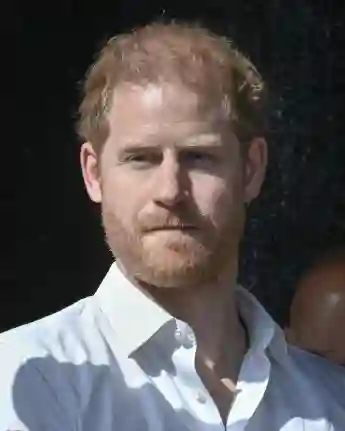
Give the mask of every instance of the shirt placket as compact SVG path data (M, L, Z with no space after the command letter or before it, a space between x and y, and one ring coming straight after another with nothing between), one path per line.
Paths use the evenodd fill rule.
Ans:
M180 346L173 354L173 361L176 368L176 375L174 378L174 382L182 400L185 408L189 413L186 425L192 430L205 431L224 431L224 427L218 409L199 376L196 371L195 366L196 342L194 333L187 324L182 323L177 325L175 337Z

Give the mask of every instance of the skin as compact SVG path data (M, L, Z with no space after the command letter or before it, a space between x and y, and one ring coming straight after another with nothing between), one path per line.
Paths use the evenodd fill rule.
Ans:
M109 246L125 274L138 287L174 316L188 322L195 332L197 340L196 369L214 399L225 423L230 408L240 367L246 350L244 329L240 322L234 298L234 291L237 276L238 248L245 222L245 205L257 196L263 181L267 158L265 140L261 138L253 139L244 158L240 149L240 144L230 129L220 103L215 104L176 83L141 87L127 84L115 89L111 110L108 117L110 132L101 154L95 153L91 143L85 143L81 150L81 163L85 184L90 198L102 206L103 223Z
M345 253L343 249L342 254L334 254L334 256L321 261L314 267L302 278L298 284L296 294L293 300L290 312L290 327L287 331L287 337L290 342L304 349L327 358L342 365L345 365Z

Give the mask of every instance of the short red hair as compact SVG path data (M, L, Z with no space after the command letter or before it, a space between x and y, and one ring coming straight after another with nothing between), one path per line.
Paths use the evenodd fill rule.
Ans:
M254 137L264 135L266 130L265 99L265 87L261 76L251 62L233 46L231 42L198 25L172 23L168 24L154 23L137 29L130 33L113 37L108 41L87 73L83 89L83 97L79 110L78 133L82 140L90 142L96 150L100 150L108 135L108 126L107 115L111 106L111 102L114 89L123 83L131 83L144 86L150 83L178 82L206 97L211 97L223 102L230 102L229 119L234 132L241 141L248 141Z

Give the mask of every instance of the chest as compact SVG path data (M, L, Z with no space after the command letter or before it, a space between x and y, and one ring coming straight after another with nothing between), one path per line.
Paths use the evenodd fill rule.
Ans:
M101 373L94 375L90 387L81 394L78 431L178 431L281 431L342 431L328 425L317 412L304 415L278 395L266 383L250 385L243 389L234 401L225 427L215 404L196 375L191 375L187 372L174 374L164 371L149 375L133 363L128 367L112 369L111 374L107 368Z

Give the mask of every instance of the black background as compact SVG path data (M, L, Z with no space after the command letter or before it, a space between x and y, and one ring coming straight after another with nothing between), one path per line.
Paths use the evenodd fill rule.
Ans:
M17 225L18 258L16 273L9 263L4 269L0 321L0 329L7 329L53 312L93 292L106 272L111 258L104 244L97 208L89 202L83 187L79 166L79 145L74 132L75 114L78 102L78 85L95 52L108 37L159 17L199 20L213 29L234 39L236 43L254 62L265 77L272 91L272 126L270 136L270 167L261 197L250 207L250 218L242 251L240 278L259 298L278 321L284 324L295 282L303 270L319 253L339 243L345 243L345 158L343 125L344 121L345 60L344 53L344 2L291 0L241 1L208 1L195 3L174 1L159 7L153 2L140 0L83 2L61 0L42 3L28 2L17 12L19 44L16 80L19 91L17 103L23 116L15 127L19 133L19 186L17 202L19 221Z

